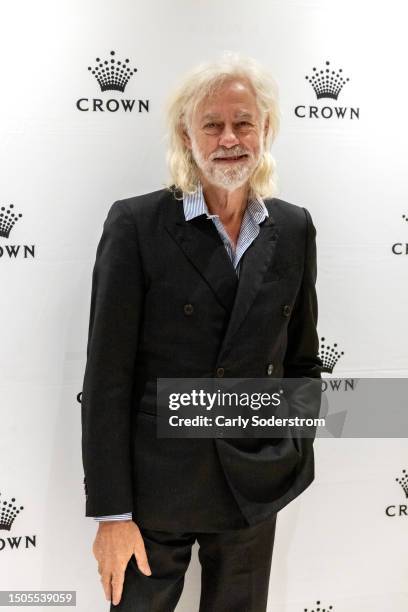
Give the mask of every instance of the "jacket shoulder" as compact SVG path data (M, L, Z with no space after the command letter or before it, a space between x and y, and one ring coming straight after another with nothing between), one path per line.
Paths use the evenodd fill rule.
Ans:
M144 216L154 214L166 203L174 199L174 193L168 188L164 188L150 192L122 199L116 201L115 204L123 208L127 208L135 217L141 214Z
M269 212L276 222L282 223L299 224L304 225L307 219L306 218L309 213L304 207L292 203L279 198L274 197L265 200L265 204Z
M292 203L279 198L272 198L264 200L270 215L271 219L276 223L283 235L288 236L291 241L302 241L316 236L316 230L309 210L304 207Z

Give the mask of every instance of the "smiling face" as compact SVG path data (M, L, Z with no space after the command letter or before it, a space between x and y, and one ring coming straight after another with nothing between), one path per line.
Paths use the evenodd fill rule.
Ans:
M224 83L214 96L205 98L200 103L193 114L189 133L184 132L183 138L186 145L191 150L201 175L214 185L232 191L240 187L246 183L255 169L264 151L264 138L268 125L267 121L262 125L253 90L246 80L235 79Z

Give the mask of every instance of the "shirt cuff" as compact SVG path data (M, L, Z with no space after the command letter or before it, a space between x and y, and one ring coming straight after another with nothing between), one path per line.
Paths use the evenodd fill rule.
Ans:
M94 517L95 520L102 522L102 521L117 520L117 521L124 520L132 520L132 513L130 512L128 513L113 515L109 515L98 517Z

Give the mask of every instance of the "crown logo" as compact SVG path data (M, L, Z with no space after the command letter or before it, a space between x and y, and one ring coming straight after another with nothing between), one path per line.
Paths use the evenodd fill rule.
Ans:
M406 469L402 470L402 474L401 478L396 477L396 482L398 482L401 486L405 494L406 498L408 498L408 474Z
M17 515L20 511L24 509L23 505L18 508L14 503L16 501L14 497L9 501L3 501L0 505L0 530L5 530L10 531L12 525Z
M15 224L18 220L18 219L22 217L22 213L16 214L12 211L15 205L10 204L8 210L4 206L0 208L0 237L4 237L8 238L11 230Z
M348 78L343 78L341 67L337 72L334 70L330 70L330 61L325 61L326 68L318 71L316 67L313 67L313 75L305 77L314 89L317 98L331 98L336 100L343 87L350 79Z
M133 73L137 72L137 68L130 69L128 65L130 60L127 58L123 61L116 60L113 56L115 56L115 51L111 51L110 54L112 56L110 60L107 59L103 61L98 56L96 59L97 65L93 67L88 66L88 70L92 72L99 84L102 91L111 90L124 91Z
M323 364L322 372L332 373L334 368L342 355L344 355L344 351L339 352L337 349L337 343L334 343L332 348L328 345L323 344L326 338L322 337L321 340L322 343L320 347L319 354Z
M333 610L333 606L331 605L326 608L325 607L321 607L321 603L320 601L316 601L316 606L318 607L309 610L308 608L304 608L304 612L329 612Z

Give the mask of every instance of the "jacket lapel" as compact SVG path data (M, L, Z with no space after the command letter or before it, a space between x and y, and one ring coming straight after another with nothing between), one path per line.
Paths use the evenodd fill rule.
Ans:
M245 252L241 260L240 275L238 280L235 270L217 230L212 221L203 215L189 221L184 219L183 201L171 197L167 208L165 224L167 230L193 265L206 281L220 303L230 314L226 331L223 338L220 350L220 354L228 348L234 335L242 324L261 286L265 272L272 262L278 237L277 227L271 213L270 199L265 201L269 214L261 225L259 234Z
M238 283L238 278L221 238L212 221L203 215L187 221L185 220L182 200L171 199L167 211L165 225L167 230L193 265L205 280L220 303L229 313L232 309Z
M276 226L275 222L271 216L270 207L268 206L269 215L261 225L259 234L245 252L241 260L240 275L236 294L231 314L227 328L220 348L219 355L223 354L229 348L234 336L243 322L261 287L264 275L267 269L271 264L275 253L277 240L279 235Z

